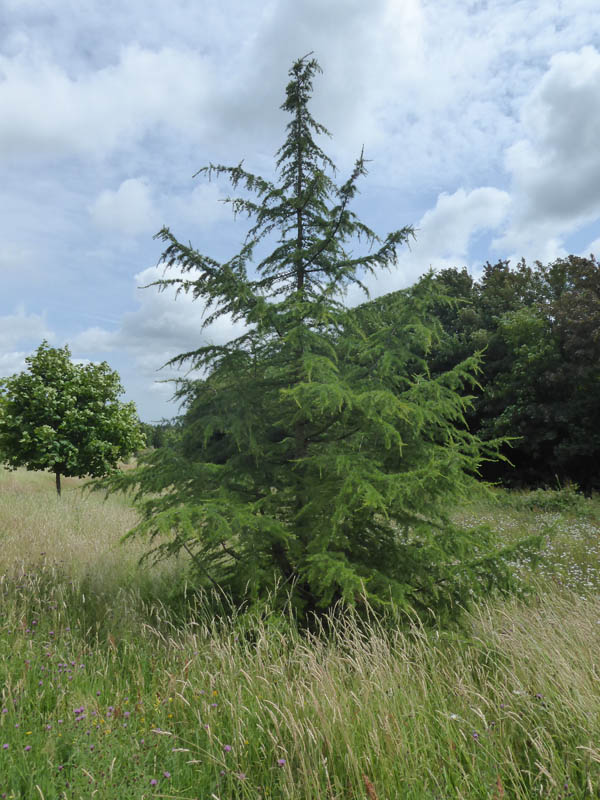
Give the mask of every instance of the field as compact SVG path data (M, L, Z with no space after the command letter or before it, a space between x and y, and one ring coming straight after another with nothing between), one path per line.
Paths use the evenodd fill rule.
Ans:
M364 626L346 616L328 636L300 636L284 617L267 612L249 619L231 612L218 620L200 600L193 601L182 577L183 563L138 567L144 542L118 543L136 517L124 498L83 493L77 481L66 481L62 499L55 497L52 475L0 472L0 798L127 800L133 798L332 800L439 800L455 798L591 798L600 796L600 500L586 500L570 491L511 495L501 492L455 511L465 524L487 521L509 539L535 530L544 533L545 547L540 565L519 564L524 597L477 606L466 618L464 630L426 630L407 618Z

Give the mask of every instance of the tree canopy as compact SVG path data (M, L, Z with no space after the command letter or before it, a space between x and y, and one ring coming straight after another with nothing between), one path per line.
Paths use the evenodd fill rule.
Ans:
M445 330L439 344L432 352L429 363L434 374L450 368L475 348L484 350L484 361L474 406L468 417L471 428L486 438L513 437L510 447L506 446L504 451L512 463L498 461L487 474L510 485L551 485L573 481L588 491L600 489L600 266L594 256L583 258L572 255L545 265L537 261L531 266L522 260L512 269L507 261L486 265L479 281L473 280L465 270L444 269L435 277L439 288L458 299L458 305L436 309Z
M133 403L120 403L117 398L123 391L118 375L104 362L100 364L73 364L68 346L52 349L45 340L33 355L27 358L28 370L0 381L0 455L8 467L24 466L30 470L49 470L55 474L57 493L61 493L61 476L81 476L101 477L112 471L120 460L125 459L142 446L144 440Z
M362 152L346 182L336 185L334 165L315 140L328 131L311 116L308 105L319 64L309 56L294 62L282 107L290 116L286 138L276 157L277 182L255 175L239 165L208 165L197 174L226 179L239 194L228 199L234 212L255 220L239 251L223 263L178 240L167 227L156 234L166 245L162 263L180 273L158 281L159 290L173 284L208 306L205 325L224 315L245 322L245 332L227 344L201 346L172 360L205 375L201 379L180 381L176 396L184 406L180 435L171 445L146 455L138 469L110 480L111 488L134 489L143 518L133 533L157 537L155 556L188 551L201 582L217 585L237 601L258 599L282 586L301 617L331 608L336 602L354 606L366 600L376 609L394 603L445 613L456 610L478 594L511 587L510 561L516 551L501 550L490 530L465 531L452 524L447 513L453 502L473 490L481 461L496 455L497 443L484 444L465 429L464 418L479 359L473 355L432 379L428 371L426 355L441 333L432 311L440 296L430 278L412 292L398 294L391 308L373 303L351 311L343 303L346 288L397 262L397 249L414 234L409 225L380 238L350 210L360 180L367 172ZM276 243L269 255L258 258L259 243Z

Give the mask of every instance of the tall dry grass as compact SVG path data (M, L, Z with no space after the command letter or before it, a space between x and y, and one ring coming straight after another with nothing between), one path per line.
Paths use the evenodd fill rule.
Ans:
M153 576L166 580L174 576L178 566L176 562L163 565L160 569L140 568L139 561L146 549L145 543L138 540L121 541L123 536L137 523L137 514L124 496L113 496L107 499L102 493L91 492L86 488L86 481L78 479L65 479L61 496L57 497L52 474L18 470L13 472L0 468L0 571L22 571L34 566L47 565L59 570L64 577L86 581L99 590L113 591L122 586L141 581L146 582Z
M89 798L123 800L145 797L304 800L308 798L388 800L587 798L600 795L600 597L594 587L586 594L578 583L573 590L557 582L570 553L574 563L582 550L581 538L568 551L569 531L580 530L591 548L596 523L566 515L563 520L530 518L555 528L556 536L547 558L558 557L554 574L551 560L543 565L545 585L527 604L516 601L481 604L468 615L461 631L425 629L407 616L367 623L347 614L335 619L318 635L302 635L285 616L264 609L262 614L214 617L210 598L197 597L185 623L170 610L165 586L148 567L143 580L136 565L143 544L117 544L135 517L122 499L84 495L72 484L60 502L38 476L0 474L0 576L0 794L10 798ZM484 511L511 533L530 519L501 504ZM155 595L139 591L145 580L154 581ZM162 573L175 578L176 567L166 564Z

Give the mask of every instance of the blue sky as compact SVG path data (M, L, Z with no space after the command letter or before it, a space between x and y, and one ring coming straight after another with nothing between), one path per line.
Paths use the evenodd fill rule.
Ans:
M322 143L345 179L363 145L370 164L354 210L381 235L410 223L418 229L416 243L402 252L398 268L368 282L373 297L411 284L430 267L467 266L476 276L484 262L504 258L549 261L569 253L600 253L600 20L596 0L496 0L492 2L455 0L273 0L269 2L159 0L4 0L0 49L0 376L24 369L26 356L45 338L58 347L68 343L76 359L108 362L120 373L128 399L134 400L144 421L174 416L170 385L156 382L172 374L157 370L170 357L208 341L226 341L241 330L224 319L202 332L202 304L139 287L159 277L160 244L151 238L163 224L204 253L222 259L234 253L246 230L221 202L229 186L191 177L205 163L244 163L247 168L273 178L274 153L283 141L286 117L280 110L292 60L313 50L324 71L316 80L311 112L333 135ZM365 297L352 291L347 300L352 305Z

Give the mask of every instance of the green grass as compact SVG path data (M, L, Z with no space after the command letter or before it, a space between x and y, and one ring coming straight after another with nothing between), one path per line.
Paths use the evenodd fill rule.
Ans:
M0 472L0 797L33 799L230 798L412 800L463 798L592 798L600 793L600 598L596 568L600 526L597 500L556 510L562 499L541 498L554 507L541 509L526 496L495 492L496 500L479 500L455 513L466 524L486 521L502 530L507 539L541 529L547 542L542 565L518 564L524 584L533 589L529 602L496 602L474 608L461 632L426 630L404 618L395 625L361 624L350 616L338 621L329 636L300 636L284 617L277 615L212 617L210 597L183 616L177 602L183 590L180 563L138 568L142 543L118 544L136 517L123 499L82 493L75 481L67 483L61 502L55 497L52 476Z

